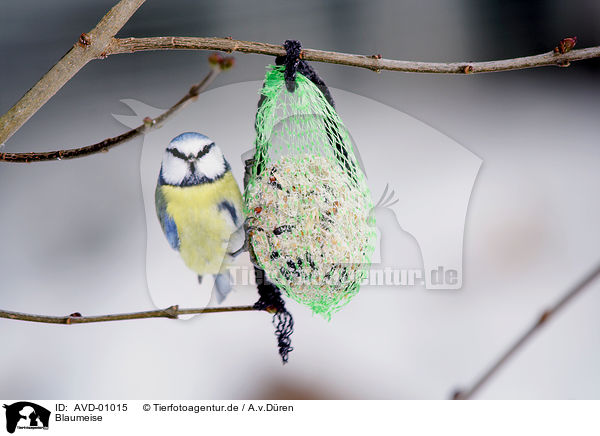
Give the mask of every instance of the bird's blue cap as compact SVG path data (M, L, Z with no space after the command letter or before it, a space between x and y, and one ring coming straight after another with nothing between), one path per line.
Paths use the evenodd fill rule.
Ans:
M171 140L171 144L191 140L210 140L208 137L202 134L195 132L186 132L177 136Z

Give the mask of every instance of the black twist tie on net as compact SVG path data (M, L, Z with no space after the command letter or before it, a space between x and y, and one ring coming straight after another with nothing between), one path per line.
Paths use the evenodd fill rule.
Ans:
M256 266L254 268L259 300L252 306L257 310L274 312L272 322L275 327L275 335L277 339L279 353L284 364L288 362L289 353L293 350L291 343L291 338L294 328L294 322L291 313L286 310L285 302L282 298L280 290L266 279L266 273L260 268ZM244 187L248 185L250 174L254 159L248 159L245 162ZM245 225L246 234L246 238L248 238L247 222ZM245 240L248 247L250 242Z
M331 94L327 86L315 70L305 61L299 58L302 51L300 42L296 40L286 40L283 46L286 51L286 56L277 56L275 61L276 65L285 65L284 77L286 82L286 86L289 92L294 92L296 87L296 73L299 72L317 86L329 104L335 109L335 103ZM330 144L338 151L338 158L341 167L347 170L349 174L354 174L356 170L354 163L349 159L346 151L340 141L329 129L326 133ZM258 105L260 107L265 99L265 95L261 95Z
M293 332L294 324L292 315L287 311L284 301L278 288L267 280L262 269L255 267L255 274L258 291L260 298L254 305L255 310L262 310L274 312L272 323L275 325L275 334L277 338L279 353L284 364L287 363L289 353L294 349L291 346L291 336Z
M289 92L294 92L296 88L296 73L299 72L316 85L323 94L331 106L335 109L335 103L325 83L311 66L305 61L300 58L302 47L300 42L296 40L286 40L283 46L286 51L286 56L277 56L275 61L276 65L285 65L284 77L286 82L286 86Z
M300 41L295 40L286 40L283 46L286 51L285 62L285 69L284 76L287 88L289 92L294 92L296 88L296 72L298 69L300 62L300 55L302 50Z

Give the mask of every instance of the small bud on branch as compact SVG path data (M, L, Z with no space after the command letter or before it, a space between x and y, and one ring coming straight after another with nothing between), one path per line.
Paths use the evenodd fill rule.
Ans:
M569 37L562 39L558 44L558 46L554 48L554 53L559 54L564 54L572 50L575 46L577 41L577 37Z
M87 47L91 45L91 36L86 33L82 33L79 38L78 42L79 46L83 47Z

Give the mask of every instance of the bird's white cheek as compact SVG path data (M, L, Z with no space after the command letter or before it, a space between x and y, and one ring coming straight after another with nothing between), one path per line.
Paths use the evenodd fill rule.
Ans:
M197 172L209 178L213 179L223 174L225 170L225 166L223 156L218 148L214 147L209 153L201 158L196 164L197 168Z
M180 159L170 155L163 158L162 168L163 178L167 184L177 185L181 183L189 172L189 168L186 162Z

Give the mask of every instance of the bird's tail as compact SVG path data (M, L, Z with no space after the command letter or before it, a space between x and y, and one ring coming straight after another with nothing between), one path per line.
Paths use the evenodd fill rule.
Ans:
M232 288L231 281L231 277L229 271L226 271L221 273L214 275L217 301L219 304L223 302L228 294L231 292Z

